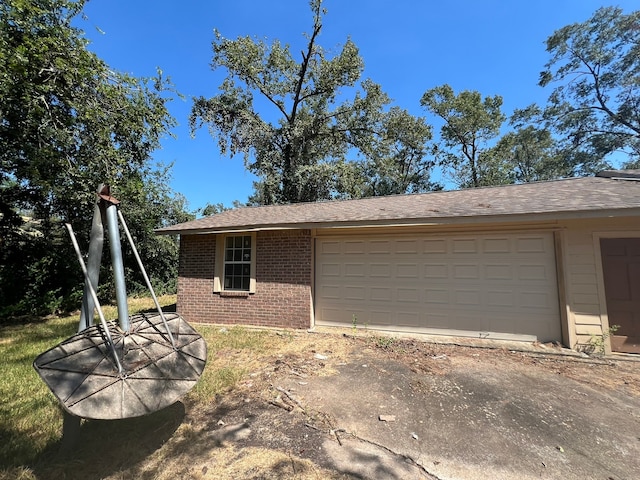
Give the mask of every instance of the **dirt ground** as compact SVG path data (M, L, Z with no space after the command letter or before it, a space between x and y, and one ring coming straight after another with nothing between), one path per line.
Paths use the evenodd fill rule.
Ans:
M66 457L52 451L43 457L34 470L36 478L176 479L274 479L279 478L320 479L383 478L468 479L481 469L491 478L528 478L573 478L562 473L572 469L578 477L611 480L640 478L640 413L640 361L559 355L554 347L531 348L525 352L506 347L492 349L428 343L417 339L364 335L292 332L292 351L270 356L244 378L236 389L203 404L178 403L142 423L137 418L109 424L108 431L94 422L83 426L82 437L102 436L100 452L88 451L82 445ZM517 424L520 440L513 439L513 431L498 433L519 448L513 458L488 455L465 445L470 439L456 438L456 448L448 444L452 437L434 434L449 427L437 423L454 417L464 431L481 432L496 425L506 429L510 423ZM530 379L546 397L538 401L548 413L515 412L516 400L492 391L488 401L487 385L503 377L525 394L529 384L516 385L520 379ZM576 404L587 400L600 403L588 406L584 417L557 419L560 407L549 398ZM565 433L554 433L547 441L536 424L538 417L550 422L550 431L564 423ZM596 432L598 445L573 446L571 438L580 438L584 432ZM631 434L614 425L608 432L608 409L627 425ZM218 353L242 363L242 352L229 350ZM473 402L482 402L481 419L472 418ZM627 459L610 465L607 458L618 454ZM506 420L491 417L511 413L519 414ZM477 440L491 446L496 436ZM597 412L593 425L580 425ZM622 442L636 444L615 446Z

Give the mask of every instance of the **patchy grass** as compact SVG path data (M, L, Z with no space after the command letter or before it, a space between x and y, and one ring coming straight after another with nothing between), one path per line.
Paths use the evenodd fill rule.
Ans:
M43 323L32 323L21 326L13 326L0 329L0 357L2 361L0 365L0 396L3 400L0 404L0 417L2 421L2 428L0 432L0 465L20 465L30 462L49 445L59 439L62 413L55 398L40 379L32 366L32 362L38 355L74 333L77 327L75 318L68 317L48 321Z
M25 324L0 327L0 399L0 418L2 422L0 429L0 478L30 478L21 466L30 463L48 447L60 440L63 410L31 365L37 356L77 332L79 315L77 312L69 316L47 319L37 319ZM128 302L131 314L155 308L151 299L132 299ZM117 318L117 308L113 306L105 306L103 310L106 318ZM162 305L166 306L175 303L175 296L165 296L160 299ZM1 471L2 467L20 467L8 476Z
M198 330L207 342L208 352L207 366L204 371L200 380L186 398L195 402L204 402L215 398L215 396L226 392L233 388L244 376L248 371L259 366L259 357L268 354L273 344L273 336L265 331L253 330L239 327L225 328L206 326L198 326Z
M513 367L549 370L597 388L618 389L640 396L637 364L631 361L615 365L600 361L596 375L593 364L551 356L536 356L503 349L489 350L431 344L414 339L393 337L371 331L353 336L351 329L334 330L330 333L295 331L257 330L248 328L195 325L208 344L208 363L199 382L180 402L145 417L107 421L86 421L82 423L79 444L68 454L61 453L62 412L54 397L30 366L36 356L74 333L77 328L78 314L64 318L35 319L29 324L0 326L0 480L93 479L118 480L126 479L163 480L178 478L201 479L344 479L359 478L324 468L323 444L332 440L330 433L335 427L329 414L305 407L296 415L274 402L279 396L286 400L279 384L283 377L293 378L301 384L318 375L329 375L347 365L359 365L359 357L375 357L403 362L414 372L443 375L454 365L460 368L483 361ZM150 299L131 299L130 313L153 309ZM246 424L251 426L251 436L236 439L233 432ZM107 318L116 318L116 307L109 307L106 313ZM175 297L163 297L160 302L166 306L175 302ZM229 437L220 437L226 430Z
M191 478L244 478L241 470L254 472L251 478L346 478L321 469L309 461L285 453L260 449L237 450L232 445L216 450L215 461L208 461L213 452L193 449L201 440L207 413L226 394L258 383L265 365L276 363L286 365L301 357L313 364L315 353L346 359L349 354L348 347L342 350L335 338L298 332L287 332L236 327L195 325L207 342L208 352L207 365L198 383L179 403L154 414L139 418L110 421L82 421L82 444L65 456L60 451L63 411L31 365L36 356L76 333L80 313L60 318L35 318L27 324L0 327L0 396L3 400L0 404L0 480L18 479L29 480L64 478L144 478L148 479ZM131 314L155 309L151 299L131 298L128 305ZM160 297L160 304L168 311L175 302L175 296ZM116 318L118 309L114 306L104 306L106 319ZM198 470L194 470L189 458L199 457ZM188 417L187 410L196 414Z

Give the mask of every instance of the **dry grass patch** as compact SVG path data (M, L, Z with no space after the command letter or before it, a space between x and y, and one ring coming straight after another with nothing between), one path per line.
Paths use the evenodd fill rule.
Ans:
M7 325L0 328L0 394L0 418L2 422L0 430L0 475L6 475L9 468L16 467L8 478L29 478L21 466L32 463L35 458L60 439L62 420L62 411L57 401L36 373L32 366L34 359L43 352L77 332L80 312L75 312L65 317L42 319L32 318L28 323ZM129 309L132 314L142 311L153 309L154 305L151 299L129 299ZM104 306L105 318L117 318L117 308L114 306ZM175 296L165 296L160 298L161 304L165 306L175 304Z
M585 381L596 372L618 388L630 391L638 387L637 363L591 364L550 356L538 357L523 353L428 344L412 339L400 339L373 332L353 332L315 333L201 325L194 325L206 340L208 347L208 363L199 382L180 402L146 417L114 421L89 421L82 424L80 445L68 456L60 455L59 448L62 420L60 408L30 365L37 355L73 333L77 327L77 316L0 328L0 367L3 380L0 384L0 417L3 423L0 432L0 480L84 479L88 478L161 480L178 478L193 479L343 479L352 477L323 468L329 466L323 454L324 441L334 441L329 432L336 428L328 415L290 400L291 413L285 407L287 393L280 389L283 379L305 382L308 377L331 374L344 364L358 365L360 356L378 355L382 358L403 362L413 370L429 374L445 374L452 366L490 362L506 368L542 368ZM153 308L150 300L135 299L130 306L132 313ZM105 313L108 319L117 316L115 307ZM173 304L175 297L162 298L163 305ZM279 395L281 399L280 409L275 401Z
M318 467L313 462L281 452L268 449L251 447L240 449L230 446L212 457L206 462L193 468L193 478L202 479L234 480L240 478L257 478L266 480L287 478L302 480L333 479L351 478Z
M260 330L248 328L195 325L208 344L208 363L197 386L185 396L184 401L147 417L106 422L82 421L81 444L69 457L59 453L62 426L62 409L32 367L34 357L77 332L79 313L61 318L33 319L32 323L0 327L0 373L3 379L0 385L2 427L0 431L0 479L117 478L341 478L321 469L309 461L283 452L255 447L239 449L231 445L218 445L207 442L207 432L218 428L206 420L226 394L249 396L262 403L272 395L271 378L280 373L294 371L303 375L328 374L336 364L346 361L353 353L352 341L336 342L336 336L295 331ZM130 314L155 309L151 299L129 299ZM116 306L103 306L106 319L118 317ZM159 299L164 307L175 303L175 295Z

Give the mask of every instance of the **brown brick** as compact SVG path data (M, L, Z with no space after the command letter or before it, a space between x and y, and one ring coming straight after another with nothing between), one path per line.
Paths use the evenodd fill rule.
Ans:
M295 328L306 328L310 327L311 301L312 241L309 230L278 231L258 232L256 238L256 292L246 297L227 297L213 292L216 244L217 234L181 235L177 309L190 322L199 322Z

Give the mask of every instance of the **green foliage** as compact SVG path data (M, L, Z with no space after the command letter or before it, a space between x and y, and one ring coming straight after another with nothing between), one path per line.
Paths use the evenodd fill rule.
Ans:
M0 328L0 350L3 360L0 370L3 380L0 384L0 391L3 401L0 405L0 414L3 419L3 430L0 451L1 465L20 465L31 460L48 445L56 441L60 432L62 412L53 396L41 380L31 365L36 356L77 331L77 319L66 318L47 321L38 321L29 324Z
M175 237L154 234L154 229L191 220L195 216L186 212L186 200L182 195L173 193L168 185L169 179L169 168L157 166L153 168L148 166L138 170L134 182L132 177L115 192L123 198L121 209L147 272L151 278L153 287L157 294L176 293L179 243ZM132 251L123 235L122 237L125 268L128 293L134 295L147 295L147 288ZM110 280L111 270L105 272L105 284L112 287L114 283ZM113 300L113 290L107 298ZM84 230L89 230L86 224Z
M206 206L198 210L196 213L201 215L204 217L214 215L222 212L228 210L235 208L241 208L247 206L238 200L234 200L231 207L228 207L222 203L214 203L216 204L207 203Z
M522 183L567 177L575 175L572 164L568 159L572 157L562 150L561 145L548 128L544 127L540 110L535 104L523 109L516 110L510 119L509 125L514 129L502 136L495 146L486 152L490 159L488 163L501 169L499 178L507 183Z
M616 151L626 152L631 162L638 160L640 152L640 10L626 15L619 7L604 7L597 10L591 18L584 22L571 24L556 31L546 41L546 48L551 56L540 76L539 82L541 86L556 85L550 96L544 114L547 120L566 142L565 149L575 152L573 163L578 173L591 173L604 167L602 160L605 156Z
M5 477L6 467L18 467L33 463L37 457L59 440L62 432L62 410L57 401L33 368L32 362L38 355L77 332L78 324L78 315L46 319L32 316L24 324L5 326L0 321L0 375L3 380L0 384L0 417L3 423L0 433L0 478L14 478L10 473ZM155 308L151 298L140 301L129 301L129 307L132 314ZM175 302L175 296L158 298L163 308ZM116 317L116 306L104 306L105 314L108 318Z
M430 181L430 172L435 163L427 150L427 142L432 138L432 130L423 117L415 117L399 107L392 107L384 116L382 126L382 134L376 137L366 139L359 147L368 160L364 165L361 177L363 184L360 196L373 196L423 192L440 189L440 186Z
M451 87L445 84L425 92L421 100L421 105L444 121L441 131L441 141L435 150L435 154L442 166L451 170L459 186L464 187L474 187L504 183L501 177L495 178L496 166L490 164L491 157L482 155L488 148L488 143L499 135L501 126L507 117L501 112L502 98L498 96L482 98L478 91L463 91L456 95Z
M89 50L82 31L72 25L73 19L81 13L85 0L1 0L0 5L0 234L0 305L13 307L15 311L37 313L62 309L83 281L62 225L63 221L71 222L80 237L81 246L86 247L89 229L96 189L100 183L110 183L114 193L125 205L125 217L132 218L131 228L136 231L140 249L151 273L166 283L175 270L176 246L172 238L156 239L151 231L165 222L184 217L184 200L173 195L166 186L168 172L149 167L150 155L174 123L167 109L171 87L159 71L156 78L137 78L115 72Z
M600 335L591 335L588 347L588 352L597 354L602 355L605 353L605 345L607 341L620 327L619 325L612 325Z
M275 41L270 44L247 37L228 40L217 31L213 45L212 69L226 69L227 77L220 87L221 94L209 99L201 97L195 100L190 119L192 132L207 124L212 136L216 137L222 154L242 154L248 169L259 177L251 203L265 204L313 201L324 199L378 194L378 189L368 185L383 185L383 192L403 192L407 189L422 189L428 186L428 163L423 162L424 143L430 136L430 129L423 121L399 109L385 110L390 101L379 85L369 80L360 81L364 63L355 44L348 38L340 52L331 58L317 42L322 26L323 11L320 0L312 0L310 4L313 15L313 26L299 60L295 60L288 45ZM387 172L384 182L379 180L380 166L392 171L387 182ZM266 103L272 110L257 108ZM352 159L354 151L361 155Z
M509 132L501 138L491 153L504 162L505 170L511 183L522 183L546 180L570 176L560 154L556 148L556 142L549 130L530 125L523 128Z
M371 340L374 346L381 349L386 350L392 350L400 343L398 339L391 336L385 335L374 335Z

